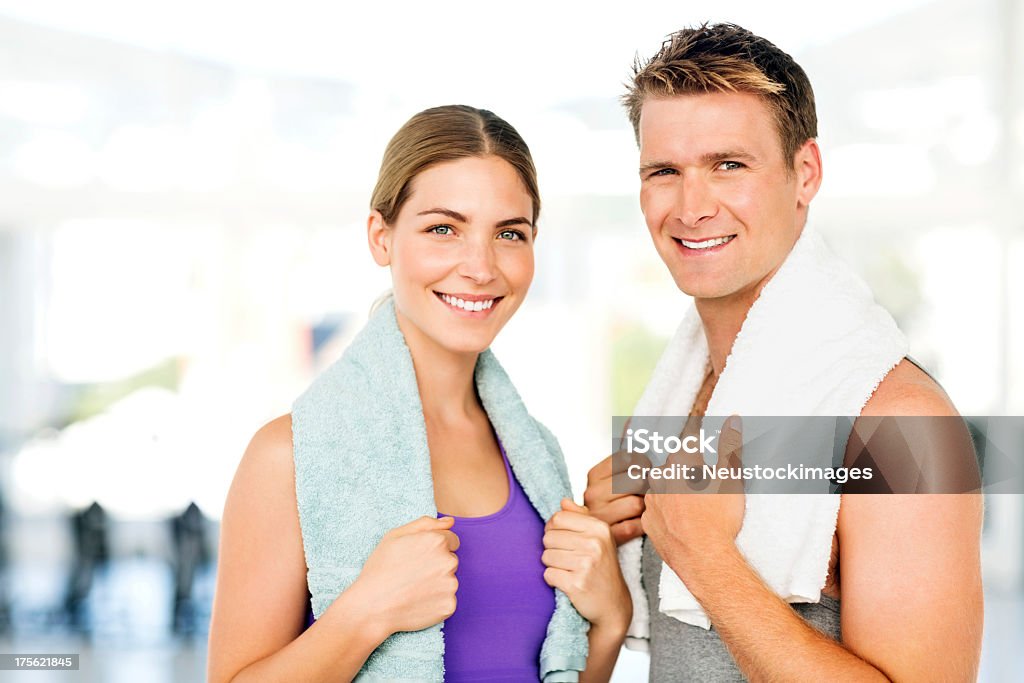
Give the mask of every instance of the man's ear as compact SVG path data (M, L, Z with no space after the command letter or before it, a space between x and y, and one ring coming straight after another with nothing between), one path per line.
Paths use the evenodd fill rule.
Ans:
M368 218L367 231L368 244L372 255L376 263L381 266L389 266L391 261L391 241L392 235L391 231L385 223L382 214L377 210L372 210Z
M799 207L806 207L817 193L822 181L822 163L820 149L815 139L812 138L806 141L802 147L795 153L794 165L797 181L797 199Z

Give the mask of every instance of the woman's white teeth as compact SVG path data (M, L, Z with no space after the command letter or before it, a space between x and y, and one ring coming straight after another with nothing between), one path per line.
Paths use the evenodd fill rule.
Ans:
M733 239L735 235L725 237L715 238L699 242L693 242L682 239L679 240L685 247L692 249L706 249L727 243Z
M469 311L479 311L491 309L495 301L494 299L479 301L467 301L445 294L440 294L441 298L450 305Z

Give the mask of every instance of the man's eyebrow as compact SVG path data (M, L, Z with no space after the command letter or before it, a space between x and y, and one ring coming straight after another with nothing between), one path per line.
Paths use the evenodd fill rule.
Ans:
M522 225L524 224L532 228L533 226L532 222L523 216L504 220L496 224L496 228L503 228L518 225Z
M653 161L642 162L639 168L639 172L642 173L656 169L669 168L675 168L675 164L669 161L651 160Z
M416 216L423 216L433 214L438 214L446 216L456 221L464 223L468 222L467 218L463 215L455 211L441 207L437 207L419 212Z
M755 161L755 156L747 152L736 150L726 150L719 152L710 152L701 156L701 162L706 165L718 163L729 160ZM653 160L640 164L639 171L641 174L649 171L666 168L677 168L677 166L673 161Z
M726 150L726 151L703 154L701 160L706 164L711 164L729 160L737 160L752 161L756 158L750 153L737 150Z

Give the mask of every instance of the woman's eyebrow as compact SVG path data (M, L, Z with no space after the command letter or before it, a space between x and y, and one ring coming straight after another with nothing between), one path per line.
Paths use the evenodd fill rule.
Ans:
M446 216L456 221L465 223L469 222L465 216L453 210L440 207L435 207L418 213L417 216L422 216L432 214L438 214Z
M533 223L524 217L518 217L504 220L496 224L496 228L501 228L524 224L530 227L533 227Z

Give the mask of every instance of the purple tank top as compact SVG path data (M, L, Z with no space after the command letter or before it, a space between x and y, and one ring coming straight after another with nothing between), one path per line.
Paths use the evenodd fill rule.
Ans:
M510 489L508 499L499 512L480 517L456 517L452 530L460 538L459 564L456 574L459 581L456 612L444 622L445 660L445 682L504 681L538 680L539 676L539 654L555 604L553 590L543 579L544 566L542 562L544 522L532 506L512 472L503 448L500 448ZM307 604L306 628L313 623L312 607Z
M470 518L456 517L452 530L460 538L459 564L456 574L459 581L456 612L444 622L445 657L445 682L538 680L539 676L539 654L554 607L554 591L543 579L544 566L542 562L544 522L529 501L512 472L503 449L502 454L509 485L509 497L504 507L494 514Z

